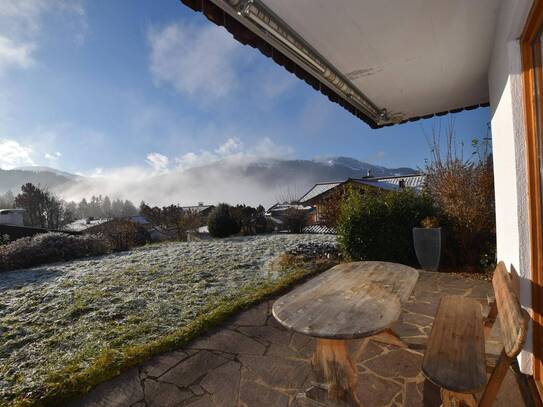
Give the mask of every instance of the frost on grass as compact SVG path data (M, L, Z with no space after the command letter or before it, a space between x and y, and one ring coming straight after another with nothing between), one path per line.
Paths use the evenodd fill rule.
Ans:
M243 289L279 279L280 275L269 266L273 258L301 243L335 243L335 237L322 235L277 235L186 243L173 243L149 246L124 253L99 258L62 263L31 269L0 274L0 405L19 396L36 396L43 392L44 381L48 374L59 370L75 361L83 369L104 349L143 344L168 334L190 322L194 317L218 301L234 297Z

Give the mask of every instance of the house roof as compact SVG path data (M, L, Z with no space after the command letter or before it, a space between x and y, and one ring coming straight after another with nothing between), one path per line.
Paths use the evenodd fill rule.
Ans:
M70 231L76 232L80 232L88 229L111 221L111 219L104 218L102 219L95 219L83 218L85 219L80 219L70 223L65 226L64 229Z
M300 203L308 202L313 199L339 186L348 182L354 182L363 185L365 185L385 190L397 190L400 183L396 184L382 181L381 179L357 179L349 178L349 179L342 181L320 183L316 184L305 194L299 199Z
M426 174L413 174L411 175L400 176L388 177L382 177L374 178L381 182L386 183L393 184L399 186L401 180L405 182L405 186L411 188L419 190L423 187L426 181Z
M423 187L426 180L426 174L416 173L418 174L414 174L397 176L379 177L356 179L352 178L342 181L326 182L316 184L298 200L301 203L307 202L349 181L386 190L398 190L400 185L400 181L405 181L405 186L411 188L419 190Z
M340 185L346 181L341 181L339 182L332 182L320 183L316 184L305 194L298 200L301 202L305 202L310 200Z
M133 223L141 225L149 225L150 223L148 219L145 216L141 215L130 216L129 218Z
M339 8L338 3L326 0L181 0L184 4L206 15L209 20L227 29L241 43L254 47L323 94L375 128L487 105L489 101L487 75L498 11L503 0L445 0L396 2L369 0L343 0Z
M269 216L273 213L285 211L289 209L293 209L302 210L312 211L314 209L310 206L306 206L298 204L280 203L276 203L266 211L265 215Z

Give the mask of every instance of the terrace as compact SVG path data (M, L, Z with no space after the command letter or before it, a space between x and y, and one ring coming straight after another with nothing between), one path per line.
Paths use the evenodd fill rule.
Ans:
M241 43L253 46L374 129L482 106L491 106L496 188L497 256L517 278L517 295L535 322L532 337L508 373L493 406L533 406L535 383L543 383L542 251L543 231L541 216L541 128L537 121L543 110L540 96L541 60L541 28L543 24L543 2L538 0L401 2L393 6L388 2L346 0L339 8L335 2L268 0L181 0L185 4L227 30ZM159 333L169 339L180 312L188 309L177 286L197 285L202 296L194 303L205 304L209 274L209 258L197 263L198 269L176 283L177 270L167 270L152 263L146 270L122 267L122 277L144 291L151 304L163 287L177 304L163 295L161 306L148 313L142 331L112 339L126 345L123 362L116 365L114 352L98 360L113 368L72 393L82 393L98 382L111 377L71 404L75 406L284 406L303 405L308 402L296 396L313 382L310 360L315 340L284 329L270 314L273 298L262 302L189 342L172 340L166 346L175 350L144 361L146 354L134 360L133 350L146 333L151 341ZM440 298L449 293L473 298L485 305L493 290L489 282L453 274L423 272L394 329L408 345L406 349L365 339L348 341L359 379L356 391L365 406L439 406L440 390L425 379L420 368ZM67 309L79 323L80 331L99 335L113 333L122 312L102 316L95 302L110 303L98 290L85 298L56 303L57 311ZM266 278L245 281L246 273L235 259L230 276L236 278L226 287L223 281L213 281L212 293L221 293L228 299L237 298L240 281L260 287L271 282ZM113 290L124 313L139 324L142 298L126 298L122 290L130 286L119 278ZM497 324L486 343L487 368L491 368L500 352L499 331ZM44 390L32 391L35 381L18 372L10 376L14 387L24 385L30 398ZM17 352L31 352L36 346L26 346L28 329L18 329ZM31 303L19 305L15 286L9 304L2 304L1 311L11 305L21 311L38 308ZM66 338L52 338L42 344L65 354ZM107 318L106 330L80 316ZM28 358L45 378L47 367L35 358ZM247 250L247 269L263 270L252 263L253 251ZM89 355L96 356L95 344L100 342L88 336ZM168 274L164 281L149 277L149 272ZM262 246L261 263L268 264L268 249ZM53 313L50 320L39 321L42 327L59 321ZM224 259L214 255L218 270L224 270ZM80 358L82 367L93 366L89 361ZM147 355L156 355L161 348L156 346ZM68 333L66 325L57 327L62 334ZM48 351L39 354L54 359ZM33 324L38 318L23 321Z
M194 407L213 406L291 406L302 405L296 395L310 386L312 379L310 360L314 348L313 339L284 329L270 314L273 299L264 302L230 319L222 326L176 351L158 356L139 366L130 369L111 381L101 384L84 397L72 403L71 406L190 406ZM438 406L440 402L439 389L426 380L420 369L425 346L439 301L446 294L461 295L477 299L484 305L493 293L490 282L454 274L421 271L417 284L394 329L409 346L405 349L364 339L349 341L350 352L356 362L359 379L357 393L365 406ZM526 379L516 367L509 370L493 406L532 406ZM492 367L501 348L498 338L499 327L496 323L486 346L488 367Z

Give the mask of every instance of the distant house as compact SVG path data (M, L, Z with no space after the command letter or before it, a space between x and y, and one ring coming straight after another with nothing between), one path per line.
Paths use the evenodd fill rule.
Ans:
M348 187L358 189L361 191L396 191L405 188L411 188L417 190L421 190L424 185L426 177L424 174L413 174L411 175L382 177L349 178L343 181L317 183L298 200L301 205L308 206L315 208L314 216L311 220L310 224L318 224L324 221L324 204L333 201L337 201L340 194Z
M214 205L206 205L202 202L201 202L197 204L199 205L191 206L183 206L182 208L183 210L197 214L200 219L201 226L203 226L207 224L207 219L209 215L215 207Z
M64 230L73 232L77 232L87 234L95 234L104 232L107 228L111 229L114 228L123 229L127 222L129 222L144 230L149 236L152 241L160 241L165 240L169 237L159 228L153 225L143 216L138 215L119 219L104 218L98 219L91 217L77 220L65 226Z
M24 226L24 217L25 209L0 209L0 224L3 225Z
M144 216L140 215L136 215L128 218L127 219L145 230L148 234L151 240L155 242L167 240L169 237L169 235L159 227L154 225Z
M188 206L183 206L182 209L186 211L191 211L205 216L210 214L209 213L214 209L214 205L206 205L202 202L199 202L198 205Z
M289 209L293 209L306 211L308 216L308 223L315 223L315 210L312 206L296 204L282 203L276 203L265 212L265 217L277 226L278 230L283 223L283 218Z

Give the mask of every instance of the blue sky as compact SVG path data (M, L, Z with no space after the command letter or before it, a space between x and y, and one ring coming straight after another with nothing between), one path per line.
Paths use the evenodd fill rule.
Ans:
M239 44L224 30L214 25L176 0L147 1L75 0L0 0L0 169L28 165L46 165L68 171L89 174L102 174L121 168L136 168L163 171L173 168L186 168L237 154L250 157L303 158L344 155L385 166L422 166L429 150L421 127L431 130L433 119L375 131L253 49ZM458 137L469 142L474 137L486 137L489 109L478 109L454 115Z

